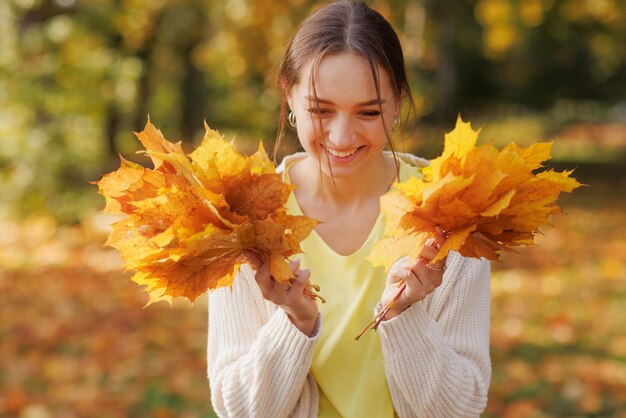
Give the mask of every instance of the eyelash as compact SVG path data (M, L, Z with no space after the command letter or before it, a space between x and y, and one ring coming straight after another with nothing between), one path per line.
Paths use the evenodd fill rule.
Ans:
M318 115L328 114L330 111L326 109L320 108L310 108L306 110L313 115Z
M319 108L310 108L306 110L311 114L317 116L325 115L330 113L331 111L327 109ZM377 110L368 110L360 112L362 116L369 117L376 117L380 116L381 112Z

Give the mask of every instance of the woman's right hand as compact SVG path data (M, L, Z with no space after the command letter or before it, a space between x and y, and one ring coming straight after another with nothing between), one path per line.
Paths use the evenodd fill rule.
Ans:
M305 292L305 285L310 283L310 270L300 270L300 259L290 263L290 267L295 277L292 282L291 286L279 283L270 276L268 261L263 262L254 254L248 252L246 255L256 272L256 281L264 298L282 308L287 314L292 323L302 332L307 336L311 336L314 330L315 324L318 314L318 308L316 300L310 298Z

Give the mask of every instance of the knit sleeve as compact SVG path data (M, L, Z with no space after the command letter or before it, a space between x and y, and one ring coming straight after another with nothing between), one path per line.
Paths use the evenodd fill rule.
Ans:
M456 253L450 253L442 284L428 298L409 307L403 313L388 321L384 321L378 328L382 344L388 383L394 405L400 417L477 417L485 409L491 373L491 366L489 354L490 304L490 267L488 261L465 258Z
M221 417L288 417L292 416L311 417L316 415L318 406L318 394L316 385L309 372L315 346L320 334L320 318L318 317L313 337L307 337L293 325L283 310L264 300L254 280L254 273L245 265L236 278L232 288L221 288L209 293L209 323L207 356L208 374L214 411Z

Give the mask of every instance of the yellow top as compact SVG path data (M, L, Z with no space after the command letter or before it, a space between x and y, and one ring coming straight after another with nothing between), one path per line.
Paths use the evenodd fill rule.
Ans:
M394 418L395 414L387 385L380 339L368 331L358 342L353 339L373 317L374 308L379 301L385 284L385 275L382 267L374 268L366 258L375 243L383 237L384 223L380 213L369 235L360 249L348 256L340 255L333 251L314 230L302 243L302 268L310 269L312 282L319 285L327 303L319 305L323 320L323 328L310 369L319 389L320 399L318 416L323 418L380 417ZM405 181L409 175L419 175L419 169L400 160L400 180ZM288 213L299 216L302 212L293 192L286 205ZM284 180L290 183L289 170L294 161L285 165Z

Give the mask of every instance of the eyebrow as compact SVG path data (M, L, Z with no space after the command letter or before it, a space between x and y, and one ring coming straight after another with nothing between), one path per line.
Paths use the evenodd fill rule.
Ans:
M373 99L371 100L359 103L355 106L366 106L378 104L382 105L387 101L380 99ZM305 99L307 99L314 102L332 105L335 105L335 103L331 101L324 99L320 98L316 98L313 96L305 96Z

